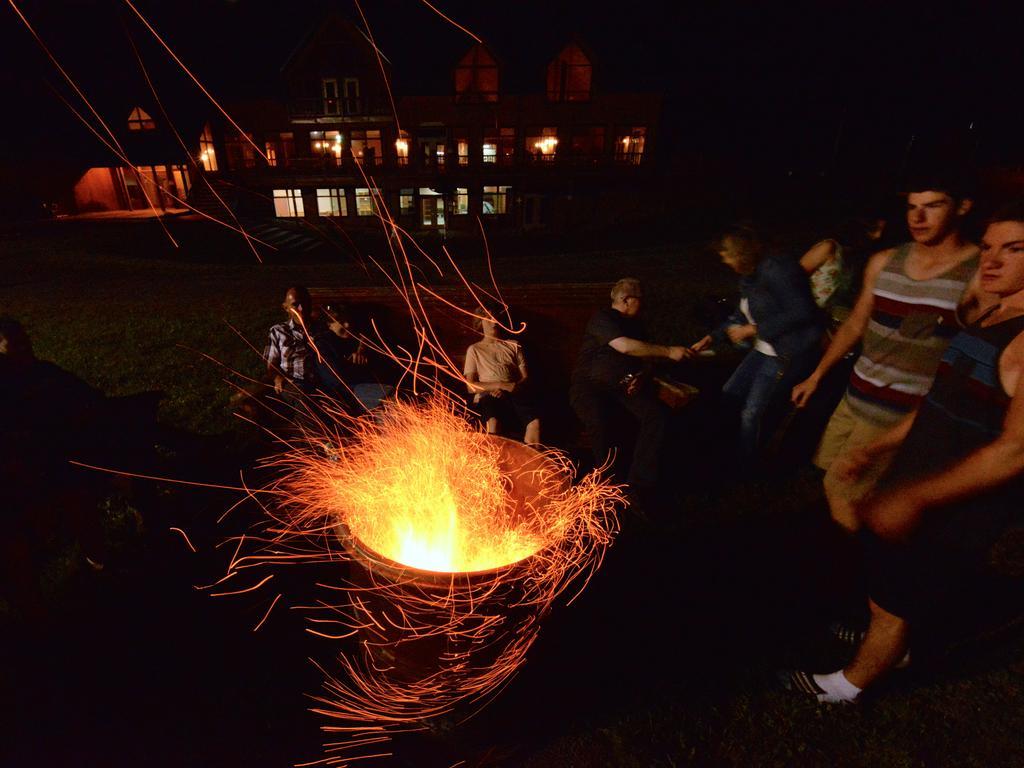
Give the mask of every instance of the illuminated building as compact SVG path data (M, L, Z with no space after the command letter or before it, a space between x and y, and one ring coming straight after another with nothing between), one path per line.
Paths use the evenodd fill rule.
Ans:
M244 137L224 120L212 121L217 168L203 167L211 183L237 192L230 195L237 214L249 220L273 216L316 224L320 218L336 218L346 229L377 228L378 194L402 227L410 231L477 232L476 216L481 216L493 227L509 230L564 229L627 219L649 184L660 103L659 95L603 91L602 70L584 43L572 41L533 62L534 82L503 65L499 53L477 43L460 52L437 53L422 66L438 68L438 80L445 77L443 61L457 61L447 76L451 87L445 94L421 95L401 92L402 79L353 23L332 13L301 43L281 69L281 83L267 85L267 99L230 103L227 110L245 133ZM216 209L208 194L196 196L196 206ZM393 103L381 73L382 68L394 82Z

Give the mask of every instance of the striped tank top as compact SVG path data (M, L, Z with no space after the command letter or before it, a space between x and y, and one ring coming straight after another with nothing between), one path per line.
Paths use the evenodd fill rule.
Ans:
M863 340L862 352L855 365L847 392L847 400L853 414L868 422L882 427L893 426L917 406L930 388L941 357L958 329L956 314L957 306L978 265L977 255L954 266L942 275L926 280L914 280L906 275L905 266L912 244L908 243L899 248L878 276L874 289L874 306Z

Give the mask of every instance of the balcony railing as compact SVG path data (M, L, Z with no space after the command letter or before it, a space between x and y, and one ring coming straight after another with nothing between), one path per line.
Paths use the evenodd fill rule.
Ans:
M518 167L558 169L567 167L601 169L646 166L643 153L609 154L558 152L549 155L528 154L518 158L499 157L497 162L485 162L480 158L470 157L468 164L460 164L458 156L446 155L443 160L434 155L415 157L378 156L366 157L363 161L365 169L388 167L405 170L441 174L458 173L460 169L484 170L501 168L506 169ZM277 157L275 165L269 167L255 158L241 167L229 157L228 169L232 171L270 170L276 172L325 173L358 173L355 161L350 155L344 154L339 158L333 154L301 157Z
M295 97L288 102L288 112L291 117L303 117L307 118L318 117L336 117L340 118L389 114L390 107L385 99L375 98L349 98Z

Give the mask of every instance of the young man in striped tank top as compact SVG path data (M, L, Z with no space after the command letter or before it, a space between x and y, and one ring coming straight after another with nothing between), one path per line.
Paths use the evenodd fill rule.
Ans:
M916 412L862 451L867 454L890 451L893 445L901 446L877 493L857 507L857 515L867 529L863 535L871 621L850 664L832 674L784 673L781 679L786 686L827 702L850 702L907 656L912 627L977 600L978 589L984 589L990 551L1004 530L1024 508L1024 204L1010 205L992 218L983 238L978 285L995 301L956 334L945 353L933 385Z
M851 532L859 528L853 505L867 494L889 464L883 455L855 480L836 473L837 461L886 432L912 412L931 385L939 360L956 328L956 314L977 267L977 247L962 238L959 229L962 218L970 210L971 202L949 185L931 182L914 184L907 196L906 214L912 242L873 255L865 269L862 291L850 316L837 331L813 374L792 390L792 402L798 407L804 407L829 369L862 342L862 352L857 361L846 394L829 421L813 462L826 472L823 484L834 521Z

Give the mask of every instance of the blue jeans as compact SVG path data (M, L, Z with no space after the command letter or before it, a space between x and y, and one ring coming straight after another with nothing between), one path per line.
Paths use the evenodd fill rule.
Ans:
M723 395L740 407L740 420L738 452L741 459L756 459L763 437L769 437L784 411L784 404L792 388L810 373L815 360L814 356L803 356L791 359L766 355L753 349L746 356L723 387Z

